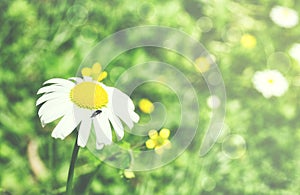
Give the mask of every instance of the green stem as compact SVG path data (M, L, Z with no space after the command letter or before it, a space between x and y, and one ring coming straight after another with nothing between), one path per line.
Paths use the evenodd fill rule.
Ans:
M68 175L67 183L66 188L66 194L71 195L72 193L72 180L73 180L75 164L77 159L78 153L80 147L77 144L77 142L78 136L77 136L74 146L72 155L71 159L70 164Z

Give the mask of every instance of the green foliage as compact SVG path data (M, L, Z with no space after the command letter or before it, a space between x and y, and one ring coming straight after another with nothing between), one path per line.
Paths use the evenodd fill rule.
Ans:
M246 1L220 0L136 1L132 0L114 1L89 0L85 1L33 0L1 0L0 5L0 44L0 111L0 190L1 194L64 194L67 172L75 138L71 135L63 141L54 139L50 136L55 123L42 128L35 109L36 93L45 80L55 77L67 78L75 76L82 61L98 42L121 29L143 25L161 25L180 29L203 44L216 60L226 85L227 99L226 127L212 150L205 157L199 157L199 150L205 130L209 124L211 112L206 103L209 92L204 80L190 62L173 52L155 48L137 49L129 51L113 60L107 67L108 77L106 84L114 84L119 75L134 65L149 61L162 61L173 65L184 73L198 91L201 118L196 136L188 149L174 161L156 170L135 173L136 177L132 179L126 179L122 171L102 163L86 149L81 149L76 166L74 183L76 194L239 194L296 194L300 192L299 149L300 138L299 105L299 81L300 65L287 54L294 42L299 42L300 26L286 30L274 24L269 17L270 9L277 4L296 8L300 6L300 1L266 0ZM256 71L272 68L272 65L283 73L291 85L283 97L266 99L254 89L251 79ZM163 102L166 109L170 111L166 125L170 130L178 128L180 118L177 114L181 108L173 103L179 100L168 87L145 83L132 97L136 106L139 99L146 97L154 101ZM246 141L245 148L234 147L244 150L245 154L236 158L231 158L224 151L225 138L233 134L238 134ZM126 134L124 140L120 145L125 148L143 146L147 139ZM272 64L269 57L277 52L282 52L288 59L286 67ZM252 34L257 42L254 48L244 48L239 39L245 34ZM143 122L147 121L150 117L138 111ZM124 164L130 164L126 158Z

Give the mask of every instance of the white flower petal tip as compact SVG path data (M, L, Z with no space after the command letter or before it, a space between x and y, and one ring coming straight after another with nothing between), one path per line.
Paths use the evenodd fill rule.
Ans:
M260 92L266 98L270 98L273 96L279 97L283 95L288 89L288 83L284 76L278 71L276 70L267 70L263 71L257 71L254 75L252 81L256 90Z
M55 137L63 139L68 136L68 135L74 131L74 130L78 125L80 121L80 120L74 117L74 114L72 109L71 111L66 114L60 121L56 127L54 129L52 133L53 137Z
M59 139L64 140L65 137L62 136L54 132L52 132L51 136L56 139Z
M102 143L98 144L100 143L96 143L96 149L99 150L103 149L104 148L104 144Z
M85 115L86 115L83 119L80 125L78 133L77 144L82 147L85 147L88 141L90 133L92 122L91 118L87 117L86 116L87 116L91 115L89 113L85 113Z
M79 137L78 136L77 145L81 147L85 147L87 143L88 142L83 140Z
M79 77L72 77L68 78L68 80L72 81L76 81L74 82L79 83L83 81L83 79Z
M41 126L44 128L45 127L47 123L44 122L44 120L41 120Z
M111 123L116 134L118 141L122 139L124 136L124 128L119 118L116 116L110 111L109 113L108 111L108 116Z
M97 144L99 144L110 145L112 142L112 134L111 127L109 123L108 114L107 116L106 112L102 112L101 114L96 117L95 118L93 121L95 133L96 135L96 140Z
M36 106L41 104L49 100L55 99L58 98L63 98L67 99L68 97L68 95L66 94L53 92L51 93L47 93L43 95L39 98L38 99L36 102Z
M120 141L123 139L124 135L124 134L121 136L117 136L117 140Z
M131 112L129 113L130 117L134 123L138 123L138 122L140 118L138 114L134 112Z
M43 87L38 90L37 94L47 93L54 92L61 92L68 93L70 89L67 88L63 86L55 85L57 84L51 84L53 85L45 86Z
M69 80L58 78L53 78L43 83L43 85L52 84L57 84L63 86L69 87L73 87L75 84L75 83Z

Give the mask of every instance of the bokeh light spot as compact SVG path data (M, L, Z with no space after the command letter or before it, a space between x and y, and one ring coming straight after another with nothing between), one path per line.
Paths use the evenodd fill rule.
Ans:
M209 177L204 177L202 181L201 182L201 187L206 191L212 191L216 186L216 182L213 178Z
M234 27L229 28L227 31L224 31L223 36L223 40L235 43L240 41L242 34L242 32L240 28Z
M222 79L217 72L211 72L208 76L207 81L208 79L208 83L215 86L220 84L222 80Z
M230 135L225 138L222 144L222 150L224 154L228 157L232 159L237 159L242 157L246 152L246 143L245 139L241 136L236 134L232 135Z
M84 41L90 43L88 42L92 42L96 40L98 35L97 29L95 27L88 25L86 26L84 26L81 31L81 37Z
M274 69L278 70L283 73L287 73L289 71L291 64L289 57L285 53L281 52L276 52L272 54L268 57L267 63L267 67L270 69Z
M213 27L213 21L208 17L202 17L198 19L196 23L197 27L203 32L209 32Z
M209 108L214 109L218 108L220 106L221 102L218 96L214 95L210 96L207 98L207 104Z
M84 7L80 5L74 5L70 7L67 12L67 19L70 24L75 26L79 26L83 25L87 22L88 10Z
M254 49L252 48L256 47L257 42L255 36L254 36L250 34L245 34L241 37L240 42L242 46L243 47L247 49Z
M144 3L142 4L138 7L137 12L140 17L144 19L147 18L145 19L150 19L154 17L156 14L155 8L153 4L149 3Z
M206 57L200 57L195 60L195 64L196 70L202 73L208 71L211 65L209 61Z

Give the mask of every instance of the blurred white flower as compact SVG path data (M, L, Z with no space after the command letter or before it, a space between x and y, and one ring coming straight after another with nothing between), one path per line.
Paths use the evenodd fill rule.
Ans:
M254 85L254 86L258 91L262 93L265 98L269 98L273 96L277 96L277 97L281 96L287 91L288 87L288 83L287 81L279 71L275 70L267 70L263 71L257 71L254 75L252 81Z
M270 17L274 23L281 27L287 28L291 28L297 25L298 23L298 13L294 10L293 9L281 6L274 6L271 11L270 13Z
M289 51L289 55L292 57L300 64L300 43L297 43L292 46L292 47Z
M218 108L220 106L221 102L218 96L212 95L213 96L209 96L207 99L207 104L209 108L214 109Z

